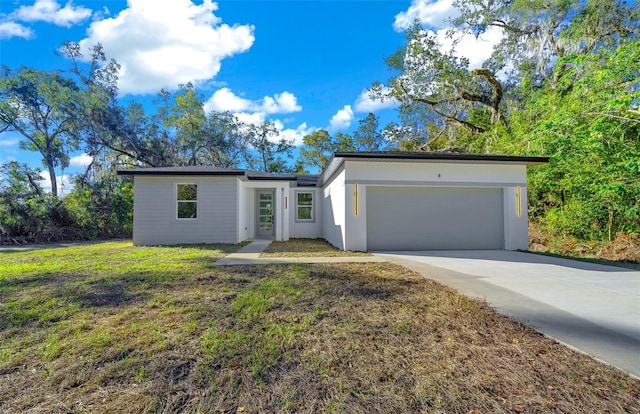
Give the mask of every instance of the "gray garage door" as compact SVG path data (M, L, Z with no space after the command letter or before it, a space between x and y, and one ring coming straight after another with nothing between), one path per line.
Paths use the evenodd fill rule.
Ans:
M503 200L502 189L486 188L393 187L385 186L368 186L366 195L367 235L368 250L423 250L464 249L503 249Z

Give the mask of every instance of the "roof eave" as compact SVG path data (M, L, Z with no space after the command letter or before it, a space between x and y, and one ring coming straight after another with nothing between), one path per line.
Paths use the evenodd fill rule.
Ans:
M214 172L200 171L156 171L134 170L117 170L117 175L128 175L133 176L137 175L154 176L243 176L246 174L242 171L218 171Z

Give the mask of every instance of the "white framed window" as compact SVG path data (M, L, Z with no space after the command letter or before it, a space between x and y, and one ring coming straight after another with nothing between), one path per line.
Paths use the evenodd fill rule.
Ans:
M198 208L197 197L197 184L177 184L176 190L177 198L177 219L197 219L197 212Z
M296 221L314 221L314 192L296 192Z

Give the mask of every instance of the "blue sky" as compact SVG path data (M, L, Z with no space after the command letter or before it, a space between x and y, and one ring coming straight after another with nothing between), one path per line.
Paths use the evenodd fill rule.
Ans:
M13 68L23 65L45 70L65 68L69 63L54 53L64 40L77 41L87 47L100 41L108 56L116 59L123 67L120 77L121 96L142 101L151 99L161 88L175 89L179 83L193 81L205 97L207 110L230 110L246 122L274 121L284 137L300 142L303 136L324 127L331 132L351 132L370 111L379 115L383 125L395 119L396 110L393 102L371 102L366 90L375 81L385 81L392 75L384 61L404 43L404 32L416 18L442 38L443 48L450 42L443 37L447 27L446 18L455 15L451 0L255 1L233 0L215 2L199 0L34 0L24 1L0 0L0 62ZM19 150L17 133L0 134L0 163L13 160L40 165L38 155ZM494 40L471 39L461 43L460 50L477 66L485 59ZM64 175L79 172L87 161L81 153L75 153Z

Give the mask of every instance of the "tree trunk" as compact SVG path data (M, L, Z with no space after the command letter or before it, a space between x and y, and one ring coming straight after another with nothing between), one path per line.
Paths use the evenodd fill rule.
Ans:
M58 195L57 183L55 169L52 160L47 159L46 161L49 174L51 182L51 192L56 198Z

